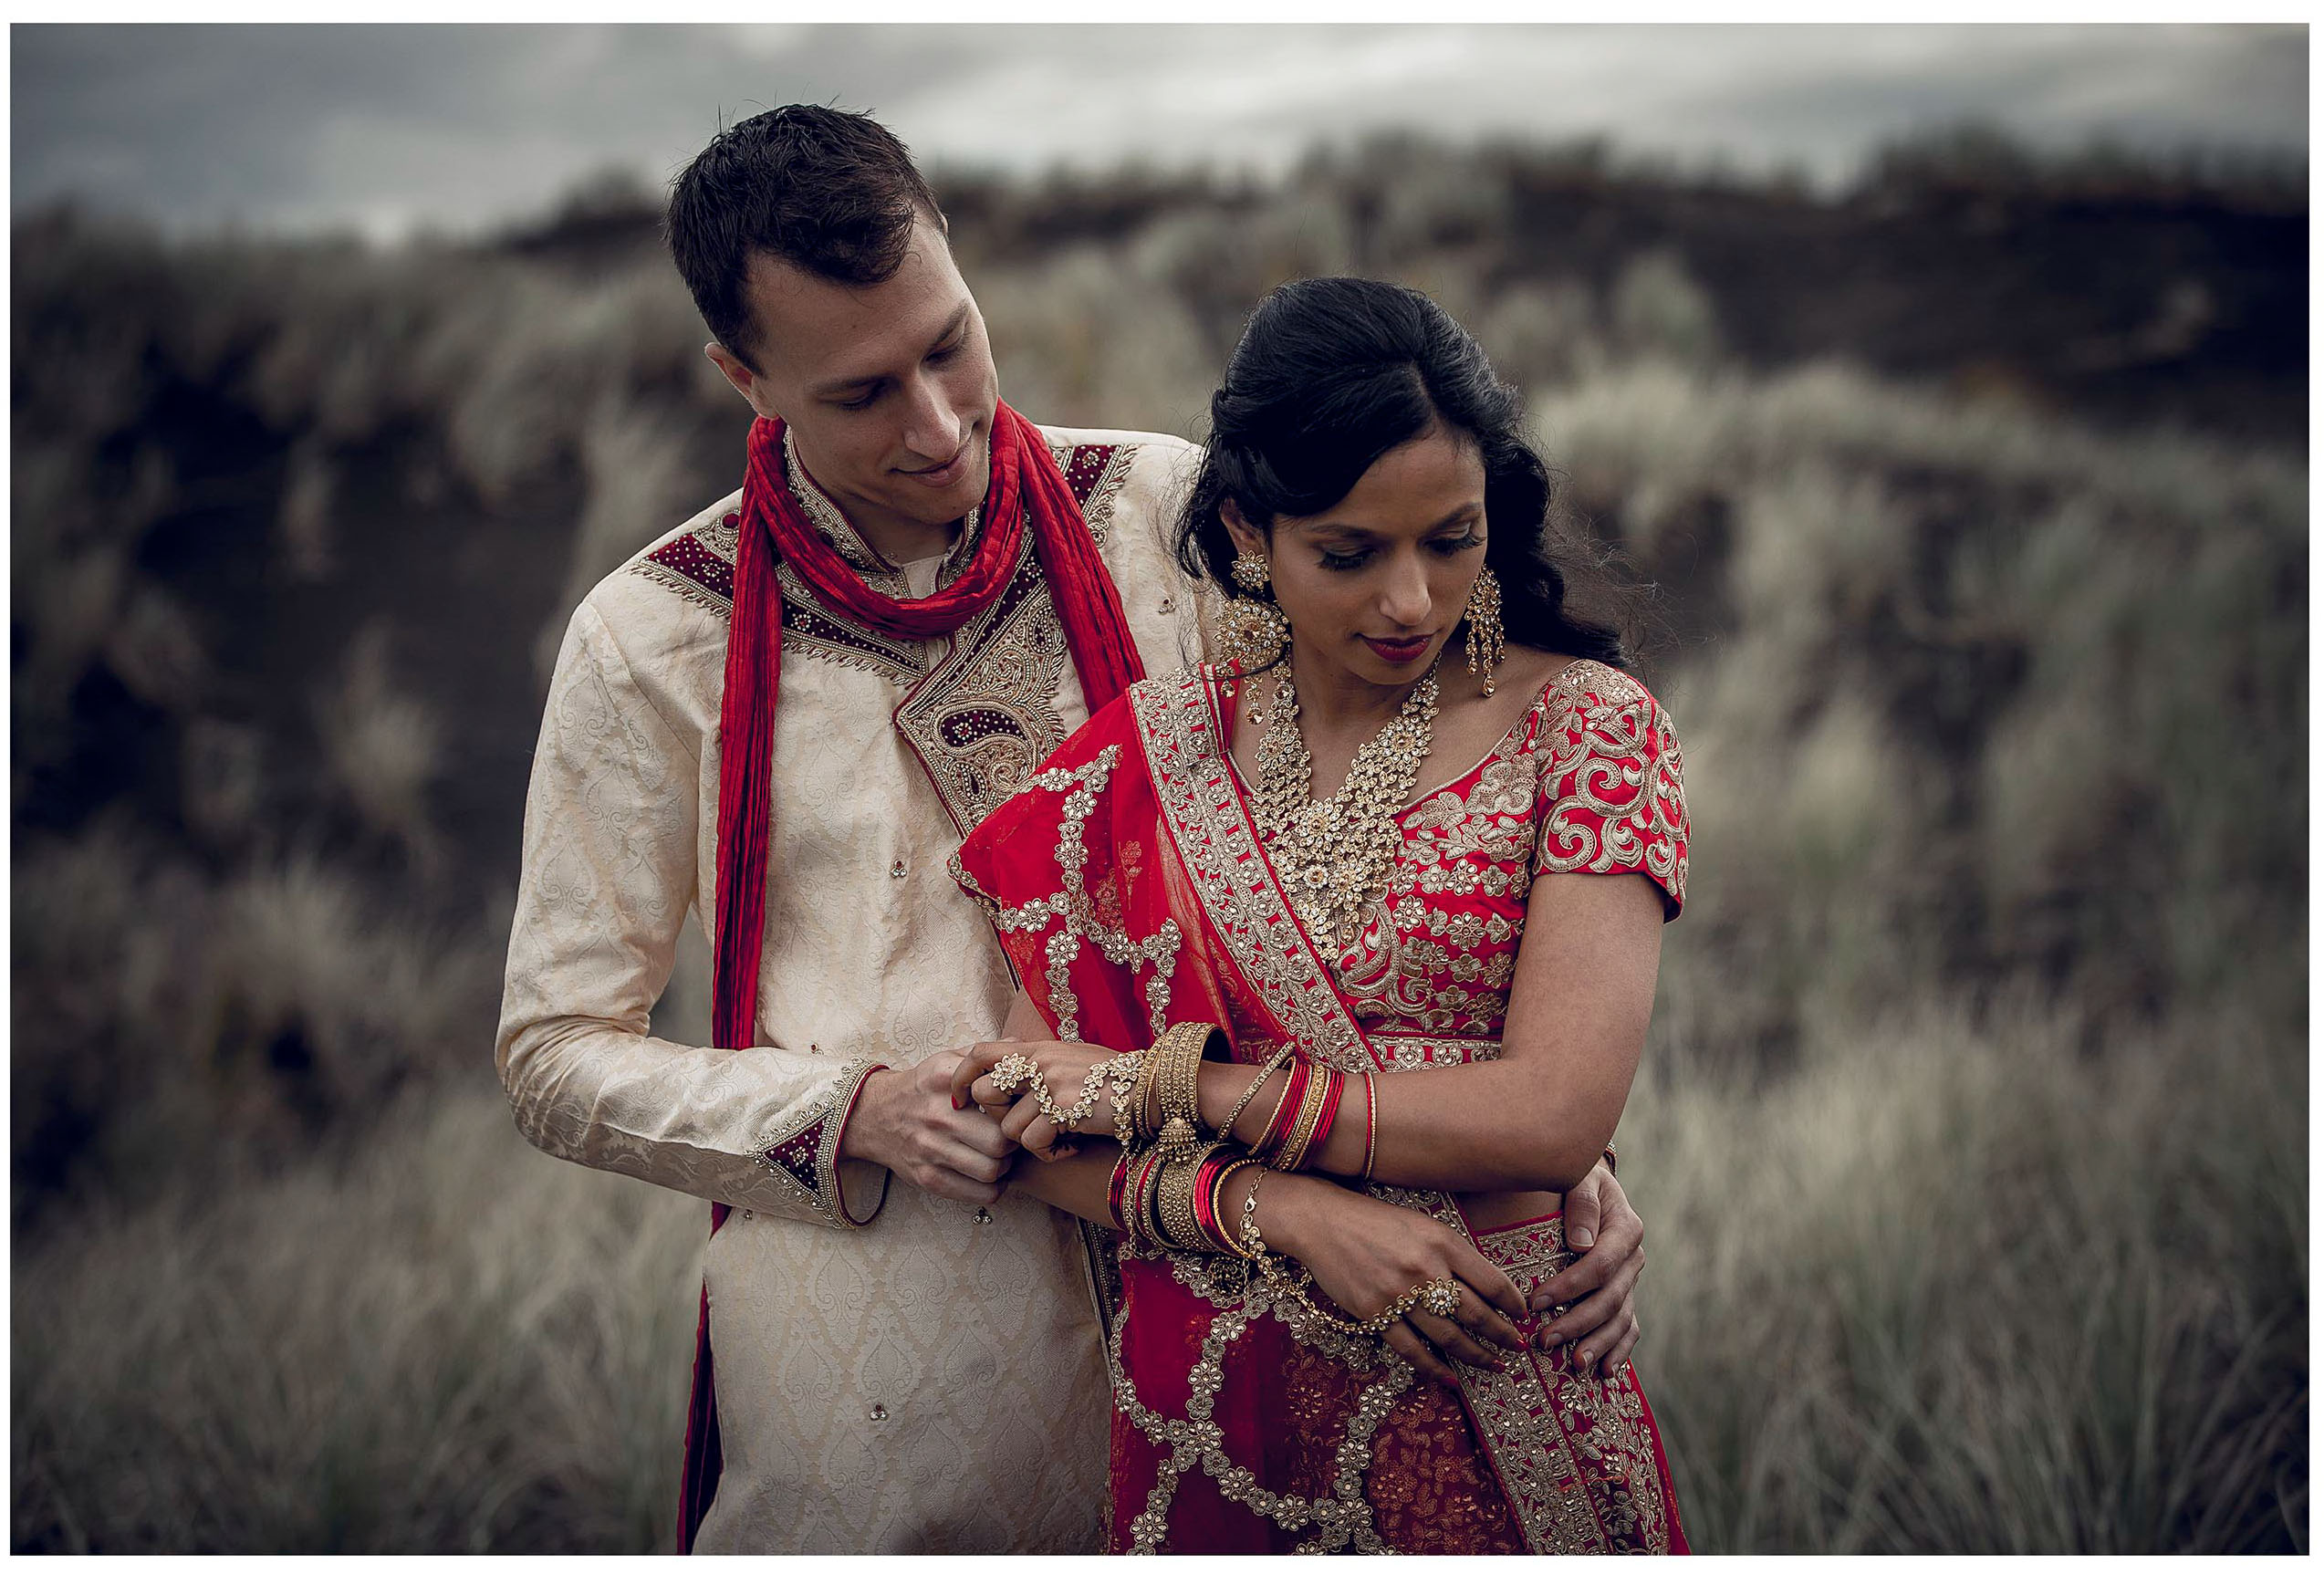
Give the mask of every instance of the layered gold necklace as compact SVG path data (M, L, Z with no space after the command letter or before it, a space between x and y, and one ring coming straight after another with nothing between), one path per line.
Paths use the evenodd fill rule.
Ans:
M1408 694L1397 714L1359 750L1339 791L1328 799L1311 799L1313 762L1297 726L1298 704L1288 662L1281 669L1258 754L1254 819L1284 888L1309 936L1333 957L1351 941L1362 913L1383 894L1402 839L1393 816L1410 795L1431 745L1439 693L1435 666Z

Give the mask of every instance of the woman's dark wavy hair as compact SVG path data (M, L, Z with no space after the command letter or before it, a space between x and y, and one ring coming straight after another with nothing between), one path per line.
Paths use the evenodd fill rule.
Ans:
M1176 532L1176 556L1185 570L1235 592L1229 571L1236 552L1219 509L1231 497L1245 519L1267 528L1277 517L1316 516L1343 499L1377 458L1441 423L1475 441L1486 468L1487 561L1503 584L1503 621L1511 642L1625 666L1636 592L1615 583L1599 554L1564 517L1550 473L1525 439L1519 397L1498 379L1476 341L1436 303L1411 288L1349 276L1289 282L1267 295L1252 312L1211 406L1211 433L1204 461Z

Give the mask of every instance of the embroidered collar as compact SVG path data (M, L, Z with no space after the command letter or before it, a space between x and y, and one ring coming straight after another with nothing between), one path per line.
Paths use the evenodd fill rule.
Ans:
M874 549L847 519L842 512L808 474L797 456L791 431L787 427L782 436L787 485L818 533L874 588L901 599L907 591L902 571ZM980 532L981 505L965 516L957 537L938 566L937 587L947 587L964 571L974 554Z

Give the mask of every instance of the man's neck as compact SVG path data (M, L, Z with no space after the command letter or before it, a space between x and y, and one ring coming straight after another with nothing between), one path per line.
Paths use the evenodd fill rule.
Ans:
M824 485L813 474L803 455L793 449L788 458L797 467L797 477L813 487L876 557L891 567L945 556L960 537L961 521L931 524L898 516Z
M885 517L834 498L866 545L891 565L900 565L945 555L959 538L960 521L933 525L891 517Z

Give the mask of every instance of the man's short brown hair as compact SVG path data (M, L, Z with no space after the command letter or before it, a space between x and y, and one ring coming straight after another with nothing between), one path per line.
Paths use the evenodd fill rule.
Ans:
M753 116L723 130L675 180L667 211L666 235L674 261L713 336L756 370L754 337L744 293L752 255L760 251L833 282L867 287L892 276L907 254L914 214L924 214L942 228L943 215L901 141L868 116L812 105L790 105Z

